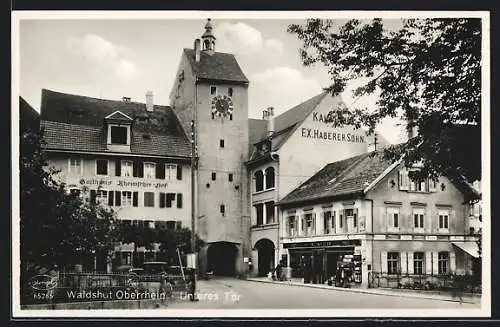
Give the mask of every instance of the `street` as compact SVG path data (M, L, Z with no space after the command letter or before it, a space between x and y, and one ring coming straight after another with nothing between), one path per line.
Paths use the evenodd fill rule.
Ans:
M327 289L318 289L306 287L301 287L284 284L276 284L255 282L228 278L215 278L208 281L201 280L197 284L197 294L200 301L192 302L188 299L185 293L181 293L168 307L174 309L185 309L189 308L202 309L320 309L351 309L355 308L372 309L399 309L403 308L414 309L434 309L438 308L449 309L462 309L479 308L481 304L462 303L430 299L401 297L373 294L365 294Z

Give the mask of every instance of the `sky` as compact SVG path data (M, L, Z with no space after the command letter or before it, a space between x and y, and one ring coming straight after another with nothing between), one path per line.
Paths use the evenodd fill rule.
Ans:
M132 101L145 102L145 95L148 90L153 91L155 104L168 105L170 90L173 84L183 48L192 48L195 39L201 37L207 19L22 19L19 24L19 85L20 95L39 112L42 88L61 92L106 99L119 100L124 96L131 97ZM216 51L234 53L249 82L249 117L262 118L262 110L273 106L277 115L319 93L330 84L326 68L322 66L304 67L301 63L298 53L301 43L296 36L286 32L289 23L305 23L303 19L233 19L221 18L212 20L216 39ZM403 127L396 121L387 118L376 130L391 143L398 143L404 140ZM353 81L342 97L348 108L354 99L350 91L360 82ZM377 96L366 96L357 100L356 105L369 107L375 104ZM385 21L390 26L397 27L398 21Z

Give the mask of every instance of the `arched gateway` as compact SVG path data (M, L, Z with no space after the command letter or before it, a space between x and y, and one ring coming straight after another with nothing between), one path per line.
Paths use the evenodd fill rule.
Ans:
M258 276L265 276L274 269L274 257L275 247L273 242L267 238L263 238L256 242L254 247L258 252Z
M233 277L236 276L236 258L238 250L235 244L227 242L216 242L210 244L207 251L207 271L212 271L215 276L229 276Z

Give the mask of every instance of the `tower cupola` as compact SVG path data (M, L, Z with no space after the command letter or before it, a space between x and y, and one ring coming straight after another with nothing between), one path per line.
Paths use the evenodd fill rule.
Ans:
M208 17L205 27L205 31L202 36L202 51L203 51L208 54L211 55L215 52L215 41L216 39L212 32L213 28L210 17L209 19Z

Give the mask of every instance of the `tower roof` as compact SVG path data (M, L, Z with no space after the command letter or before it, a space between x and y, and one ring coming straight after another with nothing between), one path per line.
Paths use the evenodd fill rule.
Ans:
M215 52L211 55L201 52L200 57L200 61L196 63L194 50L185 48L184 52L187 57L195 75L200 80L215 81L236 83L237 84L248 84L248 79L247 79L233 54Z

